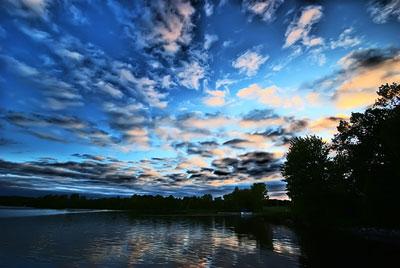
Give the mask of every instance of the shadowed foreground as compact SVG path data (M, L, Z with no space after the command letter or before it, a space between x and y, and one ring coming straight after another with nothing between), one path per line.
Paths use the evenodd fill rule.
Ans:
M0 219L0 228L2 232L0 243L1 267L19 267L74 266L122 266L138 264L148 266L159 264L166 266L202 266L225 267L231 266L242 267L336 267L353 264L366 267L398 261L400 246L362 240L354 236L325 232L321 233L295 229L285 226L271 224L259 218L219 217L143 217L133 216L125 212L76 213L59 215L50 215L47 209L42 216L30 217L9 217Z

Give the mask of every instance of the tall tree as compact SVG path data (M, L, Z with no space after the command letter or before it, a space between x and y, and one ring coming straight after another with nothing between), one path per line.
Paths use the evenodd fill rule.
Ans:
M370 220L379 223L386 223L390 221L395 217L394 213L400 209L398 197L398 190L400 186L400 174L399 170L400 160L400 85L394 83L391 85L382 85L377 92L379 97L373 106L369 108L363 113L352 113L351 117L349 121L341 121L338 127L338 132L333 141L334 148L346 163L343 166L342 175L348 179L349 185L354 188L354 193L359 200L360 204L360 209L364 211Z
M329 168L331 164L329 157L329 147L321 138L314 136L309 136L305 137L296 137L291 141L289 150L287 154L286 161L282 168L282 173L286 180L287 184L288 195L292 199L294 212L295 212L308 219L312 219L320 216L324 209L322 205L326 198L325 194L328 188Z

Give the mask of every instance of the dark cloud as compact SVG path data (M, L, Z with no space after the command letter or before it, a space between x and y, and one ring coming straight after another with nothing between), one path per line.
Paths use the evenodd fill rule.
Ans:
M93 155L89 154L82 154L74 153L76 154L72 154L72 156L84 159L92 160L97 161L104 161L106 158L102 156Z
M227 141L222 144L224 145L231 146L233 148L245 148L246 146L245 147L244 143L248 143L249 141L244 139L234 138L236 139L232 139Z
M212 165L218 168L236 167L238 166L239 162L239 160L235 158L223 158L215 160L212 163Z
M13 140L6 138L4 138L0 137L0 146L5 146L17 144L17 142Z
M256 132L252 134L259 135L260 135L268 137L279 137L284 135L287 134L283 128L281 127L277 127L279 128L272 128L268 129L263 132Z
M59 132L55 132L54 128L73 134L73 137L79 140L100 146L108 146L118 142L118 140L105 131L98 128L95 124L78 118L74 116L49 116L35 113L29 114L28 113L14 112L10 111L5 113L2 119L10 124L18 127L21 131L39 138L47 140L66 143L71 142L70 135L60 135Z
M310 89L322 93L328 93L331 95L341 84L346 82L346 80L355 75L362 70L372 70L379 67L384 64L397 59L400 53L400 49L395 47L389 47L385 48L372 48L355 50L343 57L338 62L341 68L337 71L308 83L301 85L301 89Z
M307 120L303 119L298 119L294 117L286 117L285 120L289 123L289 127L284 131L291 132L299 132L303 130L307 127L308 123Z
M243 120L258 121L266 119L275 118L276 118L279 116L274 113L274 110L270 109L265 109L259 110L261 109L254 109L256 110L252 110L243 116Z
M232 173L222 170L215 170L214 173L215 175L220 176L230 175Z
M200 155L204 157L213 157L212 149L217 148L219 144L217 142L213 141L202 141L204 142L199 142L195 143L191 142L183 142L173 143L172 146L176 149L183 149L189 154Z
M358 50L352 52L341 61L345 66L346 69L356 69L364 67L367 68L372 68L388 60L392 59L398 55L400 51L398 48L392 48L384 49L370 48L372 49Z
M222 175L225 174L230 174L230 176L235 176L242 175L249 176L253 178L259 178L268 176L279 172L281 165L281 159L276 159L272 153L255 151L256 152L251 152L240 155L236 158L223 158L212 161L212 165L218 169L216 174Z
M95 187L102 187L106 188L112 186L126 188L129 186L123 184L133 182L138 178L127 170L127 166L121 166L95 161L73 162L75 161L59 162L53 159L39 159L38 161L24 162L23 163L0 160L0 175L16 176L22 180L24 178L31 182L33 188L39 184L46 183L49 188L55 187L61 184L66 185L72 189L77 186L81 187L87 185Z

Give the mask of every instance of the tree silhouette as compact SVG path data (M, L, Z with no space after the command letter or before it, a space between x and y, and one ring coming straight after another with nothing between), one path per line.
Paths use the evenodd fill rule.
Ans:
M354 193L361 205L363 210L370 221L380 224L385 223L394 222L394 218L399 216L393 214L400 209L398 197L398 190L400 186L400 154L400 85L394 83L391 85L382 85L377 92L379 97L373 106L369 108L363 113L352 113L349 122L345 121L341 121L338 127L338 132L333 141L333 147L341 156L345 162L344 168L341 173L347 177L350 186L353 187Z
M392 85L382 85L377 92L378 98L373 106L367 109L362 113L352 113L349 121L342 120L339 124L338 131L330 145L315 136L295 138L291 141L287 159L282 168L282 173L287 182L288 194L292 199L294 211L299 215L307 220L334 218L347 216L351 215L365 223L382 225L399 224L400 202L398 196L400 185L400 86L394 82Z
M321 213L325 209L323 205L328 186L329 173L331 164L329 157L329 147L321 138L314 136L307 136L305 137L297 137L291 140L287 157L282 169L282 173L286 180L287 184L288 196L292 199L294 212L307 219L313 219Z

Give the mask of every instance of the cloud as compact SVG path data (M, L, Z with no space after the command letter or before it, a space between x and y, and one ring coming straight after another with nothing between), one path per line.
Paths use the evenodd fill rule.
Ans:
M6 138L0 137L0 146L7 146L17 144L17 142L13 140Z
M203 103L208 106L212 106L213 107L217 106L221 106L225 105L225 100L227 93L226 91L220 90L207 90L206 92L209 96L203 99Z
M149 129L153 127L151 117L141 104L135 103L124 105L117 105L111 102L108 102L103 104L103 109L106 113L108 117L110 127L120 134L121 141L118 148L123 151L130 151L134 149L139 150L149 150L151 141Z
M6 63L9 68L13 69L15 72L24 77L35 77L39 75L39 71L34 67L27 65L27 64L16 59L8 56L1 56L0 59Z
M218 36L216 35L212 35L206 34L204 38L205 40L204 45L204 49L208 50L212 45L212 44L218 40Z
M235 148L244 148L248 147L248 146L250 142L248 140L237 138L226 141L222 144L231 146Z
M164 88L169 88L174 85L176 85L172 80L170 75L166 75L162 77L161 82L161 86Z
M280 159L276 159L272 153L267 152L253 151L255 152L250 152L240 155L236 158L223 158L214 160L211 165L219 169L217 170L224 171L229 176L249 176L253 177L257 179L264 178L270 176L279 172L281 164Z
M30 114L18 112L7 112L1 119L19 128L21 132L23 132L38 137L38 138L52 141L68 143L73 141L73 137L79 141L100 146L109 146L116 143L118 141L108 133L90 122L82 120L76 117L63 115L51 116L39 114ZM65 130L68 134L61 132Z
M173 144L173 147L177 150L179 150L184 149L187 154L192 155L199 155L203 157L214 157L215 155L215 151L218 147L219 145L220 144L214 141L203 141L201 142L196 142L198 143L190 142L182 142Z
M232 84L235 84L237 81L238 80L234 80L225 78L223 79L218 79L215 83L216 89L220 89L218 88L223 87L226 89L228 89L228 86Z
M304 119L300 119L290 116L280 116L274 113L273 110L268 109L258 110L260 109L255 109L242 116L241 120L239 122L239 126L243 129L250 130L263 131L261 132L255 132L251 134L255 135L262 135L270 138L273 136L281 136L283 137L296 135L294 134L304 131L308 124L308 121ZM247 139L252 136L247 135Z
M327 59L327 58L323 52L325 51L320 47L319 47L311 50L310 50L309 54L309 58L311 61L319 66L323 66L326 63Z
M4 61L12 72L17 75L35 83L36 88L40 90L40 93L48 103L45 107L50 109L59 110L71 107L83 106L83 98L79 91L79 87L75 83L78 81L74 80L66 83L62 78L58 78L53 74L53 70L41 69L31 66L12 57L0 55L0 61ZM57 91L53 89L57 87Z
M248 113L243 116L243 120L250 120L257 121L261 120L274 118L278 118L278 114L277 116L272 109L255 109L248 112Z
M266 88L261 88L258 84L253 84L248 87L240 89L236 95L242 99L255 100L263 104L273 107L297 108L301 108L304 106L304 102L303 98L297 95L288 96L284 96L281 89L274 85Z
M107 93L111 95L112 97L119 98L119 99L123 97L123 93L118 89L112 85L112 84L101 81L97 83L98 88Z
M244 0L243 3L243 8L247 11L256 16L262 17L261 18L261 19L267 22L272 22L275 18L275 14L277 10L282 4L285 0Z
M362 40L358 37L354 36L353 38L352 34L354 33L354 29L352 28L347 28L340 34L338 39L334 41L331 41L330 44L331 49L342 48L350 48L356 46L360 44Z
M180 163L178 164L177 168L180 169L197 169L208 166L207 162L200 156L193 156L195 157L190 157L185 159Z
M178 52L182 46L188 45L192 39L192 34L191 32L194 26L192 22L192 16L196 11L189 1L180 0L174 1L160 1L151 1L148 8L144 12L141 19L146 25L146 32L142 32L141 34L145 41L145 46L151 46L158 45L162 46L163 51L172 55Z
M205 76L205 71L204 67L200 65L198 61L193 61L191 62L184 62L181 71L178 73L179 83L183 86L187 88L194 89L199 89L200 85L200 80L202 80Z
M324 40L320 37L310 36L310 33L313 25L321 19L323 14L321 6L309 6L302 9L300 17L297 18L292 21L286 31L285 36L286 39L283 47L286 48L291 46L300 41L301 41L304 46L311 47L323 44Z
M211 2L206 0L204 6L204 11L206 15L207 16L211 16L214 12L214 6Z
M0 159L0 175L3 181L8 181L14 188L39 190L55 192L59 191L66 192L86 192L90 189L92 194L117 194L130 195L134 193L142 193L147 191L133 184L137 179L135 170L132 166L125 162L113 163L115 162L92 161L90 160L82 162L69 161L65 162L59 162L52 160L43 159L38 161L24 162L11 162Z
M237 59L232 62L232 66L237 69L239 69L240 73L244 73L248 76L254 76L258 71L261 65L265 63L268 59L269 57L268 55L264 56L258 54L256 51L248 50L246 52L240 55Z
M333 101L337 108L342 109L351 109L365 107L372 104L377 97L376 92L379 86L386 83L400 82L400 54L399 49L390 48L388 49L372 49L356 50L347 54L338 61L340 68L338 72L334 73L327 77L315 82L313 86L317 88L333 91Z
M335 134L340 121L349 119L349 117L347 116L341 116L340 115L336 116L323 117L313 120L312 120L308 123L308 127L311 131L313 133L319 133L326 132L331 135Z
M39 17L46 19L48 14L48 8L51 2L48 0L5 0L6 3L5 3L8 10L11 14L15 14L20 16L22 17L26 17L30 18Z
M70 3L69 4L68 11L69 11L71 15L70 19L72 23L73 24L78 26L81 25L89 24L89 23L88 19L84 16L81 10L74 5Z
M227 40L223 42L222 45L225 49L226 48L232 46L233 42L234 41L228 40Z
M141 77L137 77L128 69L124 66L118 70L119 75L119 79L124 83L128 84L128 89L134 94L138 97L139 96L138 100L142 99L151 106L158 108L163 109L167 107L168 103L165 99L168 95L167 93L163 93L157 90L158 83L154 80L150 78L145 76ZM132 83L135 87L129 87ZM169 80L165 82L170 82Z
M395 17L396 19L400 21L400 1L396 0L380 1L382 0L374 0L369 2L368 7L368 11L373 21L374 22L380 24L386 23L391 17Z
M83 159L91 160L96 161L104 161L106 158L102 156L98 155L84 154L74 153L76 154L72 154L72 156L77 157Z

